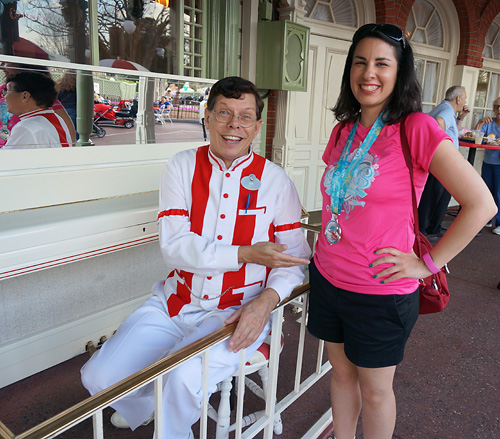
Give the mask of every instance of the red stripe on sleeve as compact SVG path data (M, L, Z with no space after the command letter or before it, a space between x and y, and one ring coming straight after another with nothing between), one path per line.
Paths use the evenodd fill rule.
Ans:
M160 212L158 215L158 220L163 217L170 216L183 216L188 217L189 215L188 211L184 209L171 209Z
M296 223L280 225L275 227L275 232L280 232L297 229L301 227L301 223L299 222L294 222Z

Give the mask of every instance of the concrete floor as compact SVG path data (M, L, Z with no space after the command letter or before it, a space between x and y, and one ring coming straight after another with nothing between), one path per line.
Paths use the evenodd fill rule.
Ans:
M450 263L449 285L451 293L450 303L443 313L421 316L408 343L405 358L397 370L394 384L398 408L398 415L394 438L403 439L500 439L500 290L496 288L500 281L500 236L494 235L486 227L480 236L476 237L468 247ZM0 420L16 434L20 433L71 406L87 396L79 381L79 370L88 357L82 355L0 390ZM283 414L283 439L299 439L329 407L329 376L326 376L308 393ZM295 359L293 352L298 335L297 317L288 310L284 327L285 347L280 359L279 397L290 391ZM134 432L114 429L109 423L110 409L104 413L105 437L115 439L133 439L152 438L153 425L140 428ZM70 431L62 434L62 438L92 438L91 423L87 421ZM307 346L312 352L317 342L308 335ZM249 395L248 408L256 407L261 401L252 401ZM312 358L304 367L308 372L313 366ZM363 438L361 424L358 429L357 438Z

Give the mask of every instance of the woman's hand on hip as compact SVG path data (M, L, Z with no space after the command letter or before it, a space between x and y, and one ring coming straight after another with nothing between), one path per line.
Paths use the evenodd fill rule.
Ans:
M402 278L422 279L427 277L432 274L426 266L423 260L419 259L413 251L410 253L405 253L394 248L388 247L376 251L375 255L384 255L377 259L370 264L370 267L376 267L382 264L393 264L391 266L374 275L374 279L380 279L381 283L386 284Z

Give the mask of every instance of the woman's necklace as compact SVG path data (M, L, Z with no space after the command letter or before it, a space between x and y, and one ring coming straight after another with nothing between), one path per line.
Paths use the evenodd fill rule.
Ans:
M336 243L341 239L342 232L339 222L339 217L351 179L362 160L380 133L385 124L385 112L380 114L356 152L351 162L348 162L348 157L354 138L359 121L359 117L352 128L341 155L337 164L332 171L330 185L326 187L326 191L330 196L331 200L330 207L332 218L327 224L324 232L327 240L331 246Z

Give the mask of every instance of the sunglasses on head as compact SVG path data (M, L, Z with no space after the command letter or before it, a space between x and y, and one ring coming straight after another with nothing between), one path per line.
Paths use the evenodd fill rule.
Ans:
M359 40L363 35L369 32L376 32L380 33L393 40L402 44L403 50L405 47L405 38L402 30L398 27L394 25L390 24L376 24L372 23L361 26L355 33L352 41L355 42Z

